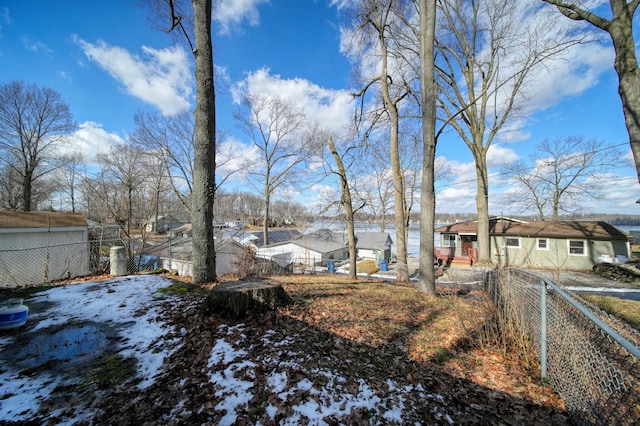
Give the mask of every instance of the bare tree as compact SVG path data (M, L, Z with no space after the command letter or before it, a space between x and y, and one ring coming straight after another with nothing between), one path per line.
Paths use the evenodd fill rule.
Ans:
M55 160L67 138L76 128L69 106L64 102L59 93L49 88L44 88L33 85L27 85L19 81L14 81L0 86L0 161L4 163L5 167L14 171L10 175L17 179L22 191L20 208L25 211L29 211L36 206L34 202L34 183L59 167L60 163Z
M373 216L373 220L377 223L379 231L384 232L387 225L387 217L393 213L393 184L392 173L388 161L389 156L388 151L384 146L378 145L378 148L369 153L369 161L367 173L363 172L359 178L353 179L351 183L354 185L354 197L362 201L366 206L362 209Z
M435 295L434 251L435 207L436 207L434 182L436 177L435 167L436 135L436 110L437 88L435 81L435 40L436 0L419 0L419 31L421 71L420 75L421 89L422 125L423 154L422 159L422 181L420 205L420 248L419 263L420 273L418 286L421 291Z
M573 214L579 209L579 202L586 198L604 199L604 186L610 179L610 170L619 166L621 155L619 151L611 149L602 149L602 144L594 139L587 140L581 137L566 137L542 141L530 157L530 166L520 161L505 166L504 173L517 183L515 192L509 193L510 204L520 204L523 211L534 209L541 220L545 220L548 211L555 222L560 219L560 213Z
M192 112L184 111L169 117L156 113L147 113L141 112L135 115L134 120L136 127L131 138L136 145L143 147L155 155L163 163L168 176L168 181L173 191L186 210L190 211L191 196L193 188L194 144L194 124Z
M77 188L84 165L81 154L78 152L71 152L63 156L63 164L57 173L58 177L57 180L60 184L59 191L67 195L68 196L71 209L72 212L76 212L77 200L76 201Z
M104 153L98 154L96 158L100 166L100 174L95 178L88 180L88 188L91 192L91 198L94 202L98 201L102 210L109 215L103 219L113 219L119 226L122 232L129 238L142 229L145 219L149 217L155 206L152 192L147 184L148 172L145 162L145 151L130 145L119 145Z
M476 204L478 219L477 231L479 263L490 264L489 217L489 178L487 166L487 151L509 119L518 114L528 95L527 84L535 68L577 42L561 33L554 37L554 25L548 20L539 19L535 6L518 0L450 0L440 2L436 41L437 54L436 75L440 88L439 105L442 115L439 119L453 127L472 153L475 163L477 186Z
M159 178L157 173L153 173L151 164L158 161L141 149L129 144L123 144L112 148L106 153L101 153L96 156L100 169L99 175L92 177L85 177L82 186L85 193L85 198L89 204L88 213L93 220L97 219L104 223L115 222L126 239L121 242L126 249L128 258L138 260L129 264L131 271L137 270L136 262L141 258L134 256L139 252L144 252L146 241L147 225L153 217L157 207L157 197L161 194L157 187Z
M134 143L147 149L158 157L165 165L168 176L168 181L173 191L182 204L186 211L190 211L191 198L193 187L193 179L195 127L193 114L188 111L184 111L172 116L165 116L156 112L151 113L139 112L134 118L136 128L131 138ZM231 169L221 176L220 171L233 160L231 150L222 150L226 136L218 131L216 138L216 193L232 174L239 172L239 169Z
M617 74L619 83L618 92L621 99L630 146L634 157L637 175L640 183L640 70L637 59L636 50L636 44L633 27L634 16L640 4L640 0L609 0L611 15L609 19L598 15L589 9L593 2L578 1L542 0L555 6L564 16L577 21L586 21L594 27L607 33L611 39L615 52L614 68Z
M0 170L0 208L7 210L19 210L22 204L22 193L20 184L21 180L17 170L17 166L10 166L6 163Z
M400 18L406 12L401 8L409 2L390 0L361 0L354 5L354 10L357 15L356 30L360 35L357 48L364 63L375 61L375 66L362 70L363 87L356 96L364 98L370 90L379 90L376 94L380 96L382 108L376 111L368 111L369 121L373 126L384 121L384 126L388 128L389 148L394 194L394 209L398 263L397 280L403 282L409 281L407 258L408 217L410 210L406 197L405 175L401 163L401 141L400 126L403 104L411 93L411 85L414 78L411 67L404 65L405 58L402 54L403 49L393 37L404 32L398 26L404 24L404 19ZM370 133L371 129L364 132Z
M239 127L251 140L259 155L252 164L247 164L245 171L249 180L264 198L263 223L264 244L268 245L268 225L271 220L270 213L271 200L276 191L281 191L301 180L307 166L306 161L312 156L315 141L315 137L301 109L288 100L278 97L246 94L242 102L241 107L235 114Z

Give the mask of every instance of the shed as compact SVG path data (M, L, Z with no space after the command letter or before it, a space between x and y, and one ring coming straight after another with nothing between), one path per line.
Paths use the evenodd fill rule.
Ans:
M0 287L14 287L45 283L64 278L86 275L90 272L89 260L88 224L83 215L75 213L43 212L10 212L0 211Z

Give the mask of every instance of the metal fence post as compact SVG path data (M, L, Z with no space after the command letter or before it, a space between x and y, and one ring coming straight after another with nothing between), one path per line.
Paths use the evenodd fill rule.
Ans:
M541 305L540 309L541 315L540 321L541 327L541 345L540 349L541 367L541 377L546 379L547 375L547 304L546 283L542 280L541 291L541 296L540 301Z

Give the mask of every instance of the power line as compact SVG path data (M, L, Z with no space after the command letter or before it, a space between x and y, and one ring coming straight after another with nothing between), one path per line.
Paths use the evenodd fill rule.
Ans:
M471 183L476 183L478 178L473 178L467 180L441 184L442 185L437 185L438 189L442 189L456 186ZM624 146L628 146L628 142L623 143L618 144L603 147L600 149L587 152L590 154L595 154L616 148ZM509 175L509 172L503 171L505 172L498 172L491 174L486 177L493 178L505 175ZM566 158L578 157L587 153L583 153L581 154L575 154Z

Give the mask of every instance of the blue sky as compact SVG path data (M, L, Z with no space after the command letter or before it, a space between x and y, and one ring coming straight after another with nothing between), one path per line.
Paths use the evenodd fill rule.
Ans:
M193 105L194 96L192 55L165 33L150 24L147 10L130 0L91 1L81 0L0 0L0 84L18 80L52 88L60 93L71 109L80 128L76 137L86 159L106 151L110 145L124 142L133 129L133 116L140 111L159 111L168 115ZM240 88L261 93L286 94L304 105L306 110L331 123L350 119L349 96L351 73L349 61L341 51L344 35L341 29L342 12L333 0L225 0L215 16L214 54L220 86L217 93L218 127L227 130L231 136L228 149L240 158L253 155L245 136L237 130L232 115L235 108L233 91ZM586 201L583 212L640 214L640 191L631 161L612 62L612 48L592 44L578 47L573 53L573 59L538 76L537 90L530 102L530 112L514 123L512 136L499 139L492 146L489 156L490 174L495 174L501 161L527 157L538 142L546 138L580 136L600 140L603 147L624 144L620 167L612 173L608 201ZM449 136L440 141L437 154L454 167L453 182L438 185L438 212L474 212L475 184L472 157L465 145L454 137ZM501 195L491 196L491 214L514 213ZM507 190L498 176L490 180L496 194Z

